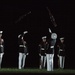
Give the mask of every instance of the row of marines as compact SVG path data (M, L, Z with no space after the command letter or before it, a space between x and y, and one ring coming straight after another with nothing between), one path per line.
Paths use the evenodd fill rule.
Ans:
M40 61L39 68L41 69L45 68L46 64L47 61L47 71L53 71L54 70L54 66L52 65L54 65L54 61L55 47L56 42L57 38L57 34L56 33L52 33L51 29L49 27L49 32L51 35L51 36L48 42L47 40L47 36L43 36L42 39L41 43L39 45L39 51ZM25 65L26 56L30 54L29 53L27 47L27 43L25 39L24 41L24 35L28 33L28 31L24 31L23 34L18 35L19 49L18 65L18 69L23 69ZM65 50L64 37L62 37L61 36L60 41L57 45L58 49L58 54L57 55L59 59L59 67L63 69L64 68L65 58ZM0 31L0 69L1 67L2 60L4 53L4 40L2 39L2 35L3 31Z

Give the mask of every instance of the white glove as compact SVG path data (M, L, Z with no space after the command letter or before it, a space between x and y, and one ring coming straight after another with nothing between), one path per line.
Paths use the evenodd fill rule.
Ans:
M3 33L3 31L0 31L0 33Z
M4 51L3 54L4 56Z
M22 32L25 34L29 32L27 31Z
M29 53L25 54L28 55L29 55Z
M38 55L41 56L41 54Z
M57 55L58 57L60 56L58 55Z
M46 53L45 54L46 56Z
M51 29L49 27L49 32L52 33Z
M20 38L21 34L17 36L19 37L17 38Z

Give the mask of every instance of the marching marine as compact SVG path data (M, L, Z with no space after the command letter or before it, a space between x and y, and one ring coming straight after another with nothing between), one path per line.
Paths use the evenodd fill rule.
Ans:
M24 36L27 32L28 34L28 31L24 31L26 32L23 32L23 36L21 33L18 37L19 41L19 59L18 59L19 61L18 66L19 64L18 68L20 69L23 69L25 65L26 55L28 55L29 54L27 48L27 43L24 39Z
M4 53L4 40L2 39L2 35L3 31L0 31L0 69L1 67L2 61Z

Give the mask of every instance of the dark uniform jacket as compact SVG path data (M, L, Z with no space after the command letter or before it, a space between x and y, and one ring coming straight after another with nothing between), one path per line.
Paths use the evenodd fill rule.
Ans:
M27 54L28 52L27 48L27 44L22 43L25 42L25 41L20 38L19 39L19 51L20 53L24 53Z
M3 39L0 39L0 53L4 53L4 43Z
M56 40L54 39L50 39L49 41L49 45L47 50L46 53L49 54L54 54L54 48L51 48L51 46L55 46Z
M40 50L40 54L44 56L47 55L45 54L47 49L48 49L48 42L41 42L39 45Z

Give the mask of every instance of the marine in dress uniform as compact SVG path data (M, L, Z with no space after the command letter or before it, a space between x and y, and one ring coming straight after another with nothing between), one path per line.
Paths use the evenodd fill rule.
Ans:
M58 51L59 63L59 67L63 69L64 68L65 58L65 46L64 41L64 37L61 37L60 39L60 43L57 45L59 49Z
M4 40L1 38L2 36L3 31L0 31L0 67L1 69L2 60L4 53Z
M51 29L49 27L49 32L51 33L51 37L49 41L49 45L47 51L46 50L47 55L46 53L47 59L47 71L53 71L54 59L54 47L56 43L57 35L56 33L52 33Z
M25 65L26 54L27 56L29 54L27 48L27 44L25 40L24 41L24 36L22 36L25 34L29 32L25 31L23 34L23 35L19 35L18 37L19 39L19 60L18 67L19 69L23 69Z
M43 36L42 39L42 41L39 45L40 50L39 54L41 58L40 59L40 69L45 68L46 64L46 52L48 44L47 39L46 41L47 36Z

